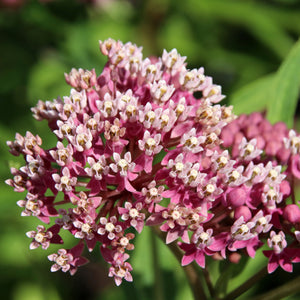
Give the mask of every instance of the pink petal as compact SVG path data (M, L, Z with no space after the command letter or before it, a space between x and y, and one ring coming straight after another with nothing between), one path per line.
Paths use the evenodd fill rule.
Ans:
M195 257L195 259L197 263L200 267L205 268L205 256L203 252L204 251L197 251L197 253Z
M172 231L174 230L168 231L166 239L166 244L168 244L174 241L179 237L179 233L177 229L176 230Z
M195 258L195 252L192 253L188 255L184 255L182 258L181 263L182 266L185 266L191 263Z

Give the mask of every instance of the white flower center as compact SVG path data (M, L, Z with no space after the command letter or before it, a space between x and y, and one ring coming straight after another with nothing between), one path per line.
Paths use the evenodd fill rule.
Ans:
M98 163L93 164L92 169L97 172L101 171L103 169L101 163L97 162Z
M128 103L129 102L131 98L127 95L123 95L121 98L122 101L126 103Z
M181 217L181 213L179 211L175 210L174 210L171 215L174 220L177 220Z
M156 116L154 112L153 111L149 111L146 115L146 119L150 122L152 123L154 121Z
M242 224L244 225L241 225L239 231L241 234L245 234L249 232L249 229L247 225L246 224Z
M164 123L168 123L169 121L169 116L165 114L164 113L161 117L161 118Z
M120 268L116 273L117 276L122 278L125 277L126 273L126 272L127 271L122 268Z
M28 166L30 170L31 173L37 173L38 171L39 165L37 161L31 161Z
M62 266L66 265L66 258L62 256L58 256L55 261L58 265Z
M256 167L253 168L253 174L257 175L260 174L260 168L256 166Z
M191 146L193 147L197 146L198 142L198 139L194 136L190 138L189 141Z
M70 114L73 110L73 108L71 104L64 104L63 109L66 114Z
M224 167L228 162L228 161L227 157L223 156L221 156L220 158L219 156L218 162L220 166L220 167Z
M94 131L97 127L97 123L95 119L92 118L88 120L87 123L87 127L91 129L94 129Z
M189 175L190 179L195 180L197 178L198 172L197 170L193 169L191 169L189 173Z
M234 170L231 174L231 176L230 176L233 181L234 179L234 181L238 179L240 177L240 173L238 171Z
M276 170L272 169L271 169L268 175L272 180L275 180L278 176L278 172Z
M176 171L180 171L179 172L183 170L184 166L184 164L180 162L177 162L175 165L175 167Z
M33 211L37 209L37 205L34 201L28 200L26 203L25 207L27 207L25 208L31 211Z
M209 237L209 236L206 232L202 232L199 237L199 239L201 239L203 243L207 241L208 241Z
M76 137L76 139L79 145L84 146L87 140L86 134L82 133L80 135L79 133Z
M153 149L156 145L156 143L154 139L152 138L148 138L146 142L146 144L148 147L147 148Z
M58 155L60 160L65 161L67 159L68 155L68 153L66 149L60 149L56 151L58 152L57 153Z
M150 64L147 68L147 71L146 71L149 75L149 73L156 74L157 70L156 66L151 64L151 66Z
M122 169L126 169L128 166L128 162L124 159L120 159L118 163L119 167Z
M247 144L246 149L245 149L247 153L251 154L254 150L254 146L251 144Z
M129 241L126 237L122 237L120 240L120 242L121 246L126 247L128 245Z
M215 186L212 184L207 184L206 187L206 192L210 193L210 194L214 192L215 190Z
M267 221L265 217L262 217L258 219L257 222L260 226L263 226L267 224Z
M294 147L299 148L300 144L300 138L298 137L293 137L291 140L291 145Z
M63 134L70 134L72 130L70 126L68 124L64 124L61 126L61 130Z
M70 181L68 176L62 176L61 179L61 184L65 185L69 185L69 183Z
M91 229L91 226L89 224L85 223L86 224L83 224L81 228L82 232L89 233Z
M157 188L151 188L149 191L151 196L154 197L158 195L158 191Z
M114 231L115 227L113 223L110 222L106 224L105 227L106 231L110 232Z
M269 190L267 194L267 199L270 200L276 200L277 196L277 193L273 190Z
M274 235L272 238L272 242L275 244L280 244L278 243L282 242L282 236L280 235Z
M44 233L37 233L34 238L38 243L42 243L43 242L45 237Z
M162 85L160 88L160 90L161 98L167 91L167 86L166 85Z
M105 101L104 104L105 111L109 113L111 112L113 107L113 103L110 101Z
M136 218L139 214L140 213L136 210L138 209L133 208L129 210L129 214L131 218Z
M183 113L185 109L185 106L181 104L178 104L176 108L176 112L178 116L179 115Z
M198 214L194 213L193 213L191 217L191 218L194 222L198 222L200 220L200 216Z
M128 105L126 108L126 110L127 114L131 115L135 115L136 111L136 107L133 105Z

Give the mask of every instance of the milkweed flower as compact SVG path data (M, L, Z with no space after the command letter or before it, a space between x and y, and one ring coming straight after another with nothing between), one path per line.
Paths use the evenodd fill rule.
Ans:
M71 88L70 95L50 101L41 101L32 109L33 115L37 120L45 120L57 138L57 143L50 149L43 149L41 137L27 131L25 137L17 133L14 141L7 142L12 155L23 155L25 165L19 169L11 168L13 177L5 182L17 192L27 191L26 199L18 201L23 216L35 216L45 223L27 234L32 240L29 248L34 249L40 246L44 249L55 243L63 244L59 232L67 229L74 237L74 247L70 249L62 248L47 257L53 264L50 271L60 270L74 274L79 266L86 263L87 259L82 256L85 244L90 252L99 244L102 256L111 266L108 274L119 285L123 280L132 281L129 251L134 249L132 242L136 233L142 233L144 225L157 226L166 234L166 243L177 243L182 252L182 265L186 265L195 260L201 267L205 267L205 256L225 258L236 252L254 257L256 250L266 243L273 249L265 254L270 260L270 272L285 258L286 249L294 248L286 271L291 269L290 264L299 260L299 210L293 218L293 210L286 208L286 200L292 191L288 181L294 176L300 178L298 135L293 131L289 132L282 124L272 126L259 114L236 118L231 108L217 104L224 98L220 86L213 83L212 77L206 75L203 68L189 70L184 58L174 49L169 52L163 51L162 57L143 59L142 48L132 44L109 39L100 43L100 50L108 60L101 74L97 76L94 70L73 69L64 77ZM292 237L294 242L288 245L283 235ZM54 219L55 225L47 229L45 225ZM194 97L194 92L200 93L200 98ZM68 210L60 207L69 203ZM287 164L289 168L283 169L281 165ZM276 126L276 136L271 135ZM277 242L279 235L284 242Z

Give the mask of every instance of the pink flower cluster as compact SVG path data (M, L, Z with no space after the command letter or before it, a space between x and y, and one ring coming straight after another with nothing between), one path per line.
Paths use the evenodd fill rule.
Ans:
M295 177L299 178L300 164L299 159L300 139L294 131L289 131L281 124L272 126L259 114L237 118L232 114L232 108L217 104L225 97L221 93L221 87L213 83L211 77L205 75L203 68L188 70L184 58L174 49L158 58L143 58L142 49L132 44L109 39L100 43L100 51L109 58L102 73L97 77L94 70L73 69L65 76L67 83L72 86L70 96L49 101L40 101L32 110L37 120L47 120L50 128L58 139L56 146L47 150L42 148L42 139L28 132L23 136L17 133L15 141L7 143L13 155L24 155L26 165L19 169L11 168L13 178L5 181L18 192L27 191L26 199L18 201L24 216L35 216L47 225L54 217L55 225L47 229L42 225L26 234L32 239L30 248L36 248L40 245L46 250L51 243L64 243L59 234L60 230L68 230L79 242L71 249L59 249L57 253L47 256L54 263L50 271L60 270L73 274L79 266L88 261L81 255L85 244L91 252L98 244L104 259L110 264L109 274L119 286L123 280L132 281L128 252L134 249L132 228L141 234L144 225L159 225L160 230L166 233L166 244L177 242L183 252L182 265L186 265L194 260L204 268L206 255L217 259L229 257L233 262L236 252L254 257L256 250L266 242L271 249L264 254L270 258L269 271L273 271L279 264L287 271L291 271L291 263L300 261L299 244L299 231L300 211L294 198L289 205L287 199L293 192L290 183ZM289 165L287 169L283 169L280 163ZM194 96L195 92L202 95L199 99ZM287 235L291 241L288 246Z
M252 201L255 207L247 206L247 215L248 209L254 208L256 212L262 203L264 207L262 211L270 215L270 224L272 228L267 240L267 244L272 250L263 251L264 255L269 258L268 269L269 273L273 272L280 265L285 271L292 272L292 263L300 262L300 251L299 247L300 239L300 213L299 202L295 197L295 184L299 183L300 175L300 135L293 130L288 130L287 126L281 122L271 125L269 121L264 118L263 114L259 113L253 113L250 115L242 115L224 128L221 134L224 147L228 147L232 148L231 155L234 160L239 156L240 149L248 141L257 147L263 153L248 165L253 171L249 173L251 177L266 176L266 171L271 165L274 170L267 175L271 180L276 180L280 177L284 178L281 182L278 187L266 185L264 180L252 187L257 189ZM238 208L242 210L246 208Z

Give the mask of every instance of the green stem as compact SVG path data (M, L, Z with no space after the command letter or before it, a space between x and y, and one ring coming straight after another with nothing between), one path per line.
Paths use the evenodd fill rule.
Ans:
M188 265L183 267L183 269L186 275L188 281L191 287L194 297L195 300L207 300L207 298L205 292L203 288L203 285L197 272L195 266L194 268L194 264L190 264ZM167 245L172 252L175 256L181 265L181 261L183 254L182 252L175 243L172 243ZM166 234L165 233L161 231L156 226L152 226L154 227L151 227L157 236L165 243L166 238Z
M258 281L264 277L266 274L267 276L267 269L268 268L264 267L263 268L251 277L245 282L237 288L230 293L225 297L224 296L223 300L230 300L235 299L241 295L249 289ZM266 300L265 298L264 300Z
M263 294L256 297L251 298L251 300L278 300L293 294L300 291L300 283L299 285L300 280L300 276L299 276L294 279L268 292Z
M206 282L211 298L214 298L215 294L215 292L212 282L210 278L209 272L208 272L207 268L206 268L202 270L203 272L204 278Z
M158 250L156 237L153 231L151 231L151 242L152 248L153 262L154 274L155 278L154 279L155 283L154 290L154 299L159 300L164 300L163 287L163 280L160 267L159 260Z

